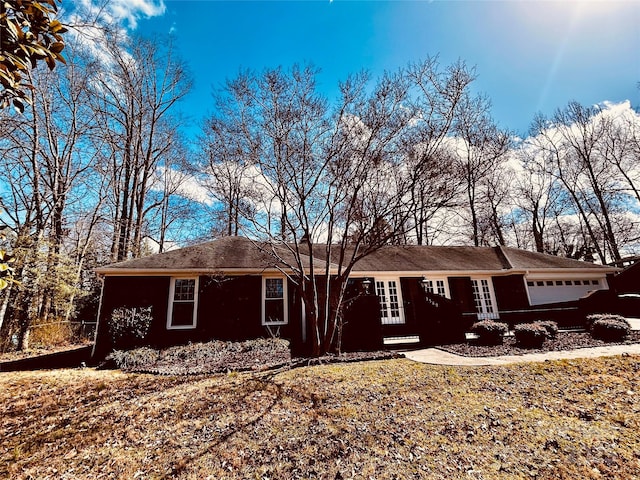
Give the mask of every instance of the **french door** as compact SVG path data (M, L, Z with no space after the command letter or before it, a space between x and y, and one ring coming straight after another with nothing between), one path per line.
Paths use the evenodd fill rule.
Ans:
M495 306L495 300L491 282L490 279L471 279L475 304L478 318L479 320L488 319L498 319L499 315Z
M401 292L398 280L375 280L376 289L376 293L378 297L380 305L380 315L382 324L401 324L405 323L402 305Z

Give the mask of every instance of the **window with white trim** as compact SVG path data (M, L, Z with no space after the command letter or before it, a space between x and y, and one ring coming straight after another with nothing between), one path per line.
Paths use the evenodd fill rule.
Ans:
M287 294L287 283L283 277L263 277L263 296L262 325L266 326L273 325L284 325L288 323Z
M380 305L380 314L382 324L401 324L405 323L402 310L402 304L400 288L398 286L398 280L395 279L391 280L375 280L376 289L376 293L378 297Z
M478 315L478 319L496 319L500 317L495 307L495 299L492 286L490 279L471 279L475 304Z
M426 293L436 294L444 297L449 298L447 290L446 283L444 279L432 279L423 277L421 283Z
M197 317L197 306L198 300L197 296L198 286L198 277L191 278L171 278L168 310L167 315L167 329L191 329L196 327Z

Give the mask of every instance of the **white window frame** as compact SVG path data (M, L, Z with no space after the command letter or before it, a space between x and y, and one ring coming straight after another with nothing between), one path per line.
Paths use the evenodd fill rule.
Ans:
M424 282L425 280L430 283L430 287L433 291L429 293L442 296L449 299L451 298L449 288L448 281L448 277L433 277L426 275L421 278L420 280L422 288L424 288ZM438 294L438 282L442 282L443 286L444 295Z
M478 320L491 319L499 319L499 314L491 277L472 277L471 280L473 289L474 303L477 313Z
M288 301L287 278L282 276L263 276L262 279L261 311L261 320L262 326L277 326L288 325ZM266 287L267 279L278 279L282 281L283 287L283 314L284 320L277 322L270 322L266 320ZM269 299L272 300L279 300L277 299Z
M199 280L199 276L187 276L183 277L171 277L169 294L169 298L167 314L167 321L166 326L167 330L178 330L195 329L197 325L198 302ZM173 309L174 303L186 303L189 302L193 302L193 310L192 323L189 325L172 325L173 317ZM175 285L177 280L195 280L194 287L194 299L187 301L175 301Z
M402 293L400 279L396 277L397 278L374 278L375 292L378 297L380 304L380 317L382 325L388 325L405 324L404 307L402 297ZM393 312L392 299L390 293L390 282L394 282L396 300L398 316L393 316ZM380 283L383 287L381 296ZM386 311L386 315L382 314Z

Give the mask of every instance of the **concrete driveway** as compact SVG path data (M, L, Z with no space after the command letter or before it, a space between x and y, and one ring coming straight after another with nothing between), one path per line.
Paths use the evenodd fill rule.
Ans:
M598 357L605 356L613 356L627 354L640 355L640 344L631 344L627 345L614 345L597 347L583 348L572 350L525 354L521 355L509 355L493 357L467 357L454 354L435 348L429 348L405 352L406 358L423 363L439 365L468 366L503 365L518 363L533 362L543 362L547 360L555 360ZM640 318L627 318L632 330L640 330Z
M547 360L555 360L598 357L605 356L613 356L627 354L640 355L640 344L632 344L628 345L616 345L586 348L572 350L518 355L509 355L494 357L467 357L454 354L434 348L430 348L404 352L407 358L418 362L437 365L470 366L504 365L517 363L534 362L543 362Z

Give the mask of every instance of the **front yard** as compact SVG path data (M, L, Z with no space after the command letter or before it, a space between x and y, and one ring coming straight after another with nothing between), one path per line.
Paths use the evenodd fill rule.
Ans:
M640 356L621 357L477 368L428 366L401 359L306 367L278 373L249 373L170 377L84 369L0 374L0 477L17 479L114 478L264 479L299 478L485 478L636 478L640 476L640 391L637 386Z

